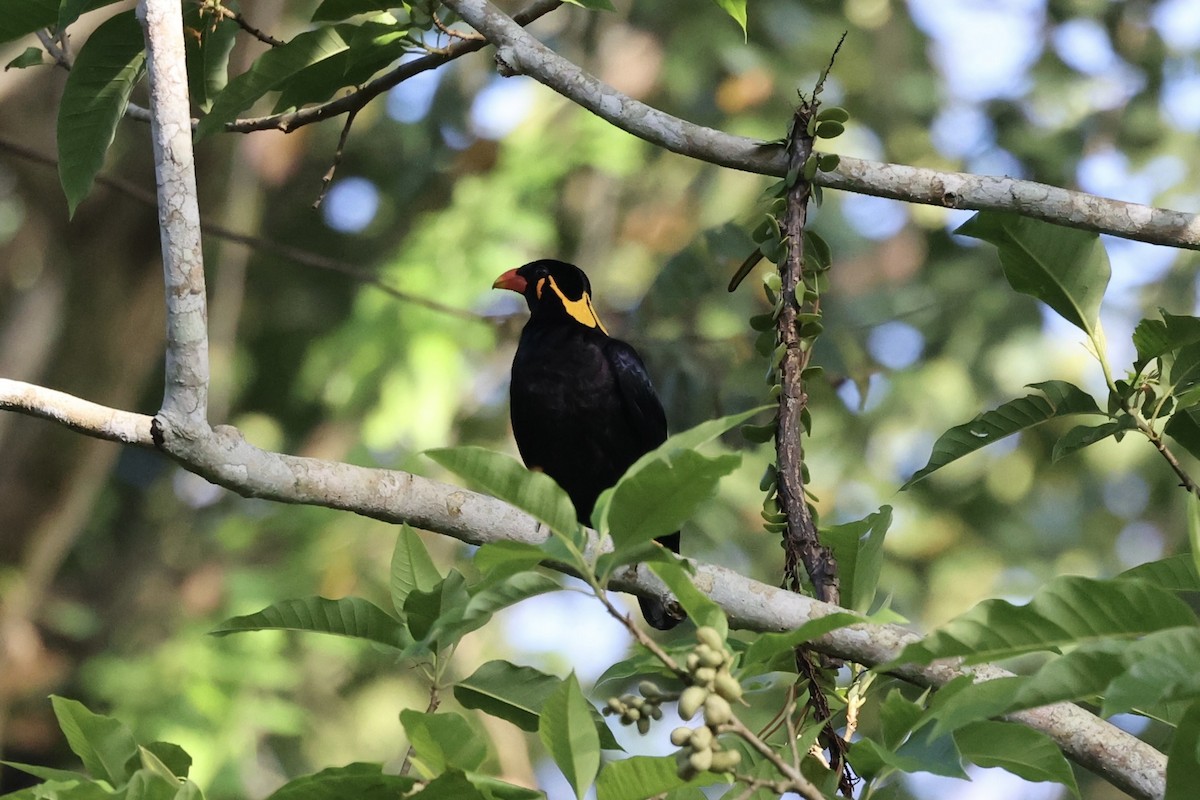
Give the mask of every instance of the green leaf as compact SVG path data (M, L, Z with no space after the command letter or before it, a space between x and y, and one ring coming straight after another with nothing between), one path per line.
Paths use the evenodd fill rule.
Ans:
M383 774L381 764L363 763L352 763L345 766L328 768L314 774L295 778L271 794L267 800L341 800L346 797L358 800L391 800L410 791L417 782L415 777Z
M562 684L562 680L531 667L514 665L507 661L495 660L483 664L472 675L456 684L453 690L456 700L466 708L479 710L510 722L523 730L532 732L537 730L541 712L547 700ZM597 732L603 750L622 750L603 719L593 706L591 714L592 722Z
M211 13L203 13L200 6L188 4L184 8L184 26L192 35L185 36L185 58L188 76L190 101L198 109L207 113L211 108L213 98L223 90L228 82L229 58L240 28L236 21L222 16L214 21Z
M1186 512L1188 536L1193 565L1196 570L1200 572L1200 501L1190 494L1186 497Z
M412 48L408 29L392 23L367 21L357 25L339 25L336 30L347 45L347 49L297 72L279 85L280 95L271 113L278 113L308 104L326 102L342 87L354 87L365 83L381 70L388 67Z
M113 16L94 31L80 50L64 87L57 120L57 137L60 181L67 199L70 215L89 192L95 177L103 166L106 153L114 138L117 125L125 113L131 91L144 74L145 58L142 30L131 10Z
M0 43L8 42L55 24L58 14L59 0L5 0L3 12L0 16Z
M1074 385L1061 381L1048 381L1029 385L1040 393L1009 401L994 409L983 413L970 422L954 427L942 434L935 443L928 463L912 476L900 489L905 490L938 469L995 441L1055 418L1078 414L1102 414L1093 398Z
M543 744L580 800L592 784L600 765L600 740L591 722L590 704L584 696L573 671L548 698L541 712L538 731Z
M210 633L217 637L246 631L267 630L292 630L322 633L366 640L397 649L403 649L412 642L403 624L369 601L359 597L349 597L333 600L320 597L310 597L281 601L253 614L228 619Z
M338 21L362 14L369 14L388 11L398 5L392 0L323 0L311 17L311 22L319 22Z
M1194 457L1200 458L1200 408L1196 407L1180 409L1170 417L1163 430L1177 442L1190 454Z
M1140 579L1163 588L1178 591L1200 592L1200 577L1192 554L1181 554L1157 561L1149 562L1133 567L1117 575L1116 579Z
M1017 606L1002 600L987 600L917 642L906 647L895 663L929 663L938 658L962 656L970 663L1001 659L1041 650L1050 650L1110 637L1134 637L1170 627L1196 625L1196 617L1186 605L1169 591L1141 581L1125 580L1098 580L1074 576L1060 576L1047 583L1026 606Z
M832 549L838 565L843 604L854 611L867 612L875 599L877 584L883 561L883 538L892 521L892 508L886 505L878 511L859 521L844 524L820 531L820 540Z
M195 132L197 140L220 129L265 94L277 88L299 70L332 56L346 49L345 43L332 27L323 27L297 35L283 46L271 48L262 54L247 71L233 79L215 98L208 114L201 118Z
M740 454L730 454L713 457L704 456L693 450L683 450L653 461L620 480L613 489L607 505L603 510L608 533L613 541L614 566L622 562L623 557L638 552L647 542L678 530L682 524L693 516L698 506L715 494L719 480L736 469L742 463Z
M1200 660L1200 629L1188 627L1157 631L1131 644L1118 655L1129 668L1114 678L1104 691L1103 715L1107 717L1139 708L1147 708L1165 702L1200 700L1200 674L1195 669Z
M5 72L9 69L21 69L41 65L46 62L43 61L43 49L36 47L28 47L19 55L8 62L5 67Z
M443 467L493 495L523 510L558 534L574 539L579 529L575 510L565 491L552 479L543 473L530 471L512 457L473 446L428 450L425 455Z
M143 768L136 771L131 775L127 784L123 787L122 796L128 800L174 800L176 795L183 787L177 782L153 770Z
M608 763L600 773L596 786L598 800L643 800L686 786L698 788L728 781L726 777L705 771L688 782L678 777L675 756L652 757L648 756L635 756L630 758Z
M16 769L46 781L52 781L66 783L88 781L88 776L80 772L52 768L12 761L0 760L0 764Z
M414 760L419 762L426 776L438 775L450 767L468 771L478 769L487 757L486 738L473 728L466 718L456 713L427 713L412 709L404 709L399 716L414 752Z
M1037 782L1051 781L1067 786L1077 798L1079 793L1072 769L1057 744L1044 733L1022 725L998 721L979 721L954 732L954 740L962 756L969 761L985 768L999 767L1028 781Z
M118 720L93 713L78 701L52 695L51 700L54 712L71 749L81 760L90 775L94 778L106 781L113 787L122 786L130 778L129 762L137 756L138 747L129 729Z
M778 633L764 633L757 636L751 643L743 655L741 661L742 666L748 669L753 665L768 665L778 655L785 652L789 653L796 647L818 638L834 630L868 621L858 615L845 612L838 612L810 620L794 630Z
M561 590L562 586L556 579L544 574L533 572L524 572L509 576L501 581L490 583L473 591L464 613L464 619L481 626L487 622L495 612L535 596Z
M1160 308L1161 320L1144 319L1136 327L1132 337L1138 356L1138 365L1143 365L1153 359L1191 344L1200 343L1200 318L1189 316L1180 316L1169 314Z
M745 38L747 34L747 0L714 0L725 12L737 22L742 30Z
M191 768L192 758L183 748L176 744L168 742L155 741L147 745L143 748L151 753L175 776L181 778L186 778Z
M486 797L464 773L458 770L450 770L440 775L428 783L424 789L406 797L405 800L494 800Z
M933 722L934 726L930 732L931 737L940 737L971 723L996 717L1010 710L1014 703L1014 699L1026 680L1020 677L1008 677L974 683L971 676L960 676L941 688L933 695L922 723Z
M484 773L470 772L464 775L472 786L479 790L486 800L546 800L546 795L540 791L507 783ZM459 800L458 797L451 800Z
M1164 800L1194 800L1196 787L1200 785L1200 760L1197 755L1200 745L1200 700L1188 707L1177 727L1169 749L1166 771L1166 788Z
M540 546L525 542L509 541L488 542L477 550L472 560L477 569L489 579L502 578L515 573L531 569L545 560L546 554Z
M408 524L402 524L397 538L397 542L391 559L390 580L390 592L393 605L398 614L403 611L405 601L411 592L416 590L429 592L444 578L434 564L420 536Z
M465 586L465 578L456 570L451 570L447 576L427 591L414 590L406 598L403 615L413 639L418 642L427 644L436 650L455 644L461 636L473 628L463 624L470 597Z
M724 638L728 633L728 622L723 610L705 594L696 588L687 572L680 562L673 559L668 561L647 562L647 566L666 584L697 627L706 625L715 628Z
M1007 212L984 211L978 213L958 229L956 233L984 240L997 246L1004 273L1013 289L1043 301L1064 318L1091 336L1096 332L1101 301L1111 273L1108 257L1097 234L1060 226Z
M762 406L740 413L706 421L670 437L655 449L645 454L629 467L615 486L603 492L597 501L592 513L593 526L598 530L607 532L612 526L607 518L614 494L623 483L630 481L639 473L651 465L660 462L670 462L682 452L693 451L740 425L759 413L774 408L774 406ZM672 532L673 528L663 532Z
M1095 426L1089 426L1083 425L1073 428L1055 443L1052 453L1052 461L1056 462L1070 454L1124 431L1134 429L1137 423L1131 415L1123 415L1117 419Z

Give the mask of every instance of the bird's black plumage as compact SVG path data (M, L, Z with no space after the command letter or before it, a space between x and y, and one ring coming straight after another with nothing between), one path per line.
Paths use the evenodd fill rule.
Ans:
M592 307L590 282L581 269L561 261L539 260L502 274L493 286L519 292L525 297L532 315L522 332L513 364L510 397L514 437L525 464L552 477L566 491L576 508L579 521L587 525L597 497L615 483L632 463L667 439L666 417L641 358L631 346L608 335ZM654 627L667 630L679 623L658 601L640 600L644 617ZM658 540L678 553L678 532Z

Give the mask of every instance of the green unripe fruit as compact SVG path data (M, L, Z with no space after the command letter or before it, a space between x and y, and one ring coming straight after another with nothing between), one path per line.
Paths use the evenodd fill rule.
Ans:
M643 735L647 734L650 729L650 719L646 717L643 717L637 720L636 725L638 732Z
M734 750L714 752L711 761L709 769L714 772L730 772L734 770L741 761L741 752Z
M670 735L670 740L673 745L681 748L689 742L693 734L693 729L683 726L674 729Z
M645 698L656 698L662 696L663 692L657 685L650 681L645 680L638 683L638 690Z
M706 699L710 693L707 688L700 686L690 686L682 692L679 700L678 709L680 716L685 720L691 719L704 704Z
M693 749L708 749L712 747L714 740L714 735L710 727L705 726L695 729L692 734L690 739L689 746Z
M722 671L717 674L714 683L714 690L722 697L731 702L738 700L742 697L743 690L739 682L728 672Z
M697 629L696 634L698 642L716 650L722 650L724 647L724 641L719 632L710 626L702 626ZM777 275L772 277L778 277Z
M688 763L691 768L699 772L708 770L711 766L714 755L712 749L705 749L701 750L693 750L688 759Z
M716 649L703 645L699 645L695 651L699 658L700 663L705 667L716 668L725 662L725 654L723 649Z
M723 697L717 694L709 694L704 701L704 717L706 725L714 728L727 723L732 719L732 709L728 701Z
M607 702L607 706L605 710L611 713L619 713L623 711L624 705L619 698L614 697L610 697Z

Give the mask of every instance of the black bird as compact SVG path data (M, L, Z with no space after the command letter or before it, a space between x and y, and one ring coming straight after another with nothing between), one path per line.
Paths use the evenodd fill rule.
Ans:
M503 273L492 286L524 295L532 316L523 329L513 363L510 396L513 435L526 466L548 474L566 491L577 511L578 520L587 526L598 495L616 483L634 461L663 442L667 435L666 416L640 357L631 345L609 336L592 306L590 281L581 269L565 262L545 258ZM658 601L638 598L644 618L655 628L666 631L680 622ZM678 553L679 532L658 539L663 544Z

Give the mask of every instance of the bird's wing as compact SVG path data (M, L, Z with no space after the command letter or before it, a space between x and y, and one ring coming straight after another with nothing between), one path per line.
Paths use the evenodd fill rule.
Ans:
M666 439L667 433L666 417L661 403L653 387L644 364L633 347L619 340L608 338L604 341L605 352L614 373L624 409L640 443L645 447L644 452L656 447Z

